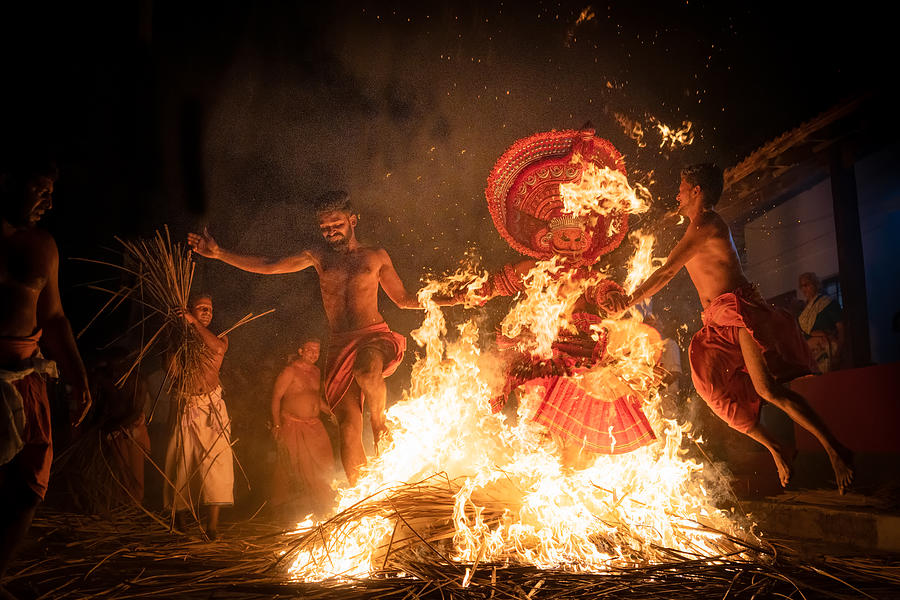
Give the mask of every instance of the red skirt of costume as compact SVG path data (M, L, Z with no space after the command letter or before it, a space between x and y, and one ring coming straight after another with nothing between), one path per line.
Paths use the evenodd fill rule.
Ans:
M326 362L325 393L326 400L332 409L344 398L353 381L352 371L358 353L365 348L373 348L378 350L383 358L382 376L387 377L394 373L402 360L406 347L405 337L390 330L386 323L382 322L362 329L346 332L332 333ZM362 397L360 393L359 402L362 408Z
M641 407L641 400L628 385L611 374L603 378L602 385L597 385L596 379L589 392L576 377L586 372L602 358L607 343L603 336L598 343L592 340L590 326L601 322L601 318L588 314L576 313L571 320L580 333L576 336L561 336L554 345L554 358L536 367L559 372L540 377L523 378L521 365L514 367L514 374L508 378L505 392L521 385L527 391L536 391L541 398L532 418L534 422L545 427L554 434L591 452L606 454L623 454L648 444L655 438L652 428ZM505 393L502 402L492 401L493 412L500 411L506 397Z
M11 378L11 384L21 397L25 426L21 434L22 448L10 461L0 467L2 471L2 480L8 485L13 482L19 482L29 488L43 500L47 490L53 454L51 430L51 414L44 375L34 372L20 378ZM29 359L38 355L38 340L41 336L39 332L26 338L0 337L0 370L13 373L25 366Z
M777 309L766 302L752 286L745 286L719 296L703 312L703 327L693 336L689 350L692 377L695 388L714 413L738 431L746 433L758 422L762 400L756 392L745 365L738 337L740 328L745 328L760 347L768 369L777 380L783 382L811 373L813 369L812 357L794 318L785 310Z
M278 440L282 454L274 472L273 491L273 504L279 504L287 500L292 487L299 487L299 491L309 502L315 511L322 513L326 511L332 506L334 499L334 492L330 484L333 477L334 458L330 439L323 424L319 418L300 418L282 413L282 423Z

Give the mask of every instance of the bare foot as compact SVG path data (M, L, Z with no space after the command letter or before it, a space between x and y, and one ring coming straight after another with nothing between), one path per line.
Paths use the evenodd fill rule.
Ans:
M788 457L780 450L769 450L774 460L777 469L780 482L782 487L786 487L790 480L792 473L792 464L793 456Z
M832 452L828 453L835 475L839 493L843 495L845 491L850 485L853 479L854 473L852 466L853 452L842 446Z
M373 430L373 434L375 450L375 455L380 456L390 445L392 441L392 437L389 428L385 427L377 431Z

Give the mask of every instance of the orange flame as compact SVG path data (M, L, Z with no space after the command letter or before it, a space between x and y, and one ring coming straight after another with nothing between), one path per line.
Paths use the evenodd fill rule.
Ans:
M655 367L662 344L657 333L634 318L608 319L601 324L608 331L607 359L572 379L578 385L602 398L609 389L637 395L657 437L656 442L623 455L593 455L587 466L575 471L562 462L559 448L529 419L540 399L536 393L522 395L517 423L490 411L490 401L505 380L497 358L479 346L479 331L475 319L459 325L451 342L445 317L432 298L464 283L472 296L487 276L461 270L443 282L428 282L417 295L426 312L422 326L411 334L426 353L414 364L409 391L387 413L392 435L389 446L367 466L355 487L342 490L337 510L388 497L399 482L420 481L436 473L444 473L453 493L451 560L465 562L509 561L541 567L600 572L613 566L628 566L648 560L666 561L665 547L709 558L721 555L721 534L697 526L697 522L734 535L745 535L730 516L716 508L711 489L722 484L721 475L686 457L682 445L690 436L690 426L662 415ZM501 325L504 335L521 338L522 350L548 357L557 334L567 327L576 300L603 275L576 281L560 275L558 261L539 262L525 278L525 289ZM372 512L302 547L290 569L293 576L306 580L367 575L381 567L396 524L388 516ZM572 211L645 210L644 197L613 172L587 169L587 178L567 190ZM634 232L637 249L629 267L634 272L625 284L630 292L659 259L652 258L653 237ZM471 571L461 579L467 585Z
M683 121L680 128L677 128L666 125L659 121L651 118L656 125L661 135L660 148L668 147L669 150L673 150L678 147L692 144L694 139L694 135L692 131L692 122L688 121Z

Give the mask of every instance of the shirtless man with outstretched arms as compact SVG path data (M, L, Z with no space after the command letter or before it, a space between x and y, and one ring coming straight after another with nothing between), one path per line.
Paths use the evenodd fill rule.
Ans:
M416 297L407 292L395 269L387 252L382 248L363 245L356 238L357 215L345 192L331 192L318 199L316 211L318 223L325 245L282 258L270 258L237 254L220 247L208 233L188 235L188 242L199 255L220 260L248 272L264 274L292 273L313 267L318 274L322 299L331 334L325 379L325 398L339 421L342 462L349 481L355 484L360 468L367 462L362 440L362 398L369 402L372 431L378 448L387 432L385 413L386 389L384 381L398 366L405 349L405 338L390 331L378 309L377 301L379 285L399 308L419 309Z
M790 459L779 443L759 422L760 402L764 400L779 408L818 439L829 456L839 489L842 493L852 480L853 472L848 463L849 451L841 445L804 398L784 385L789 380L811 372L811 358L793 317L784 311L778 311L765 302L745 276L727 224L714 210L723 190L722 170L708 163L683 169L678 195L679 213L691 220L687 231L662 265L627 298L617 297L609 305L612 310L622 310L650 297L664 287L682 267L686 268L702 302L704 325L692 340L689 352L694 386L713 411L735 429L744 433L765 446L774 459L782 485L787 485L791 472Z

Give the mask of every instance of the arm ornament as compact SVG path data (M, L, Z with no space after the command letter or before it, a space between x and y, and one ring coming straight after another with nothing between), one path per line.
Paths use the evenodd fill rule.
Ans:
M607 279L587 289L584 294L585 299L591 304L602 307L607 301L610 294L615 294L626 295L624 289L612 280Z

